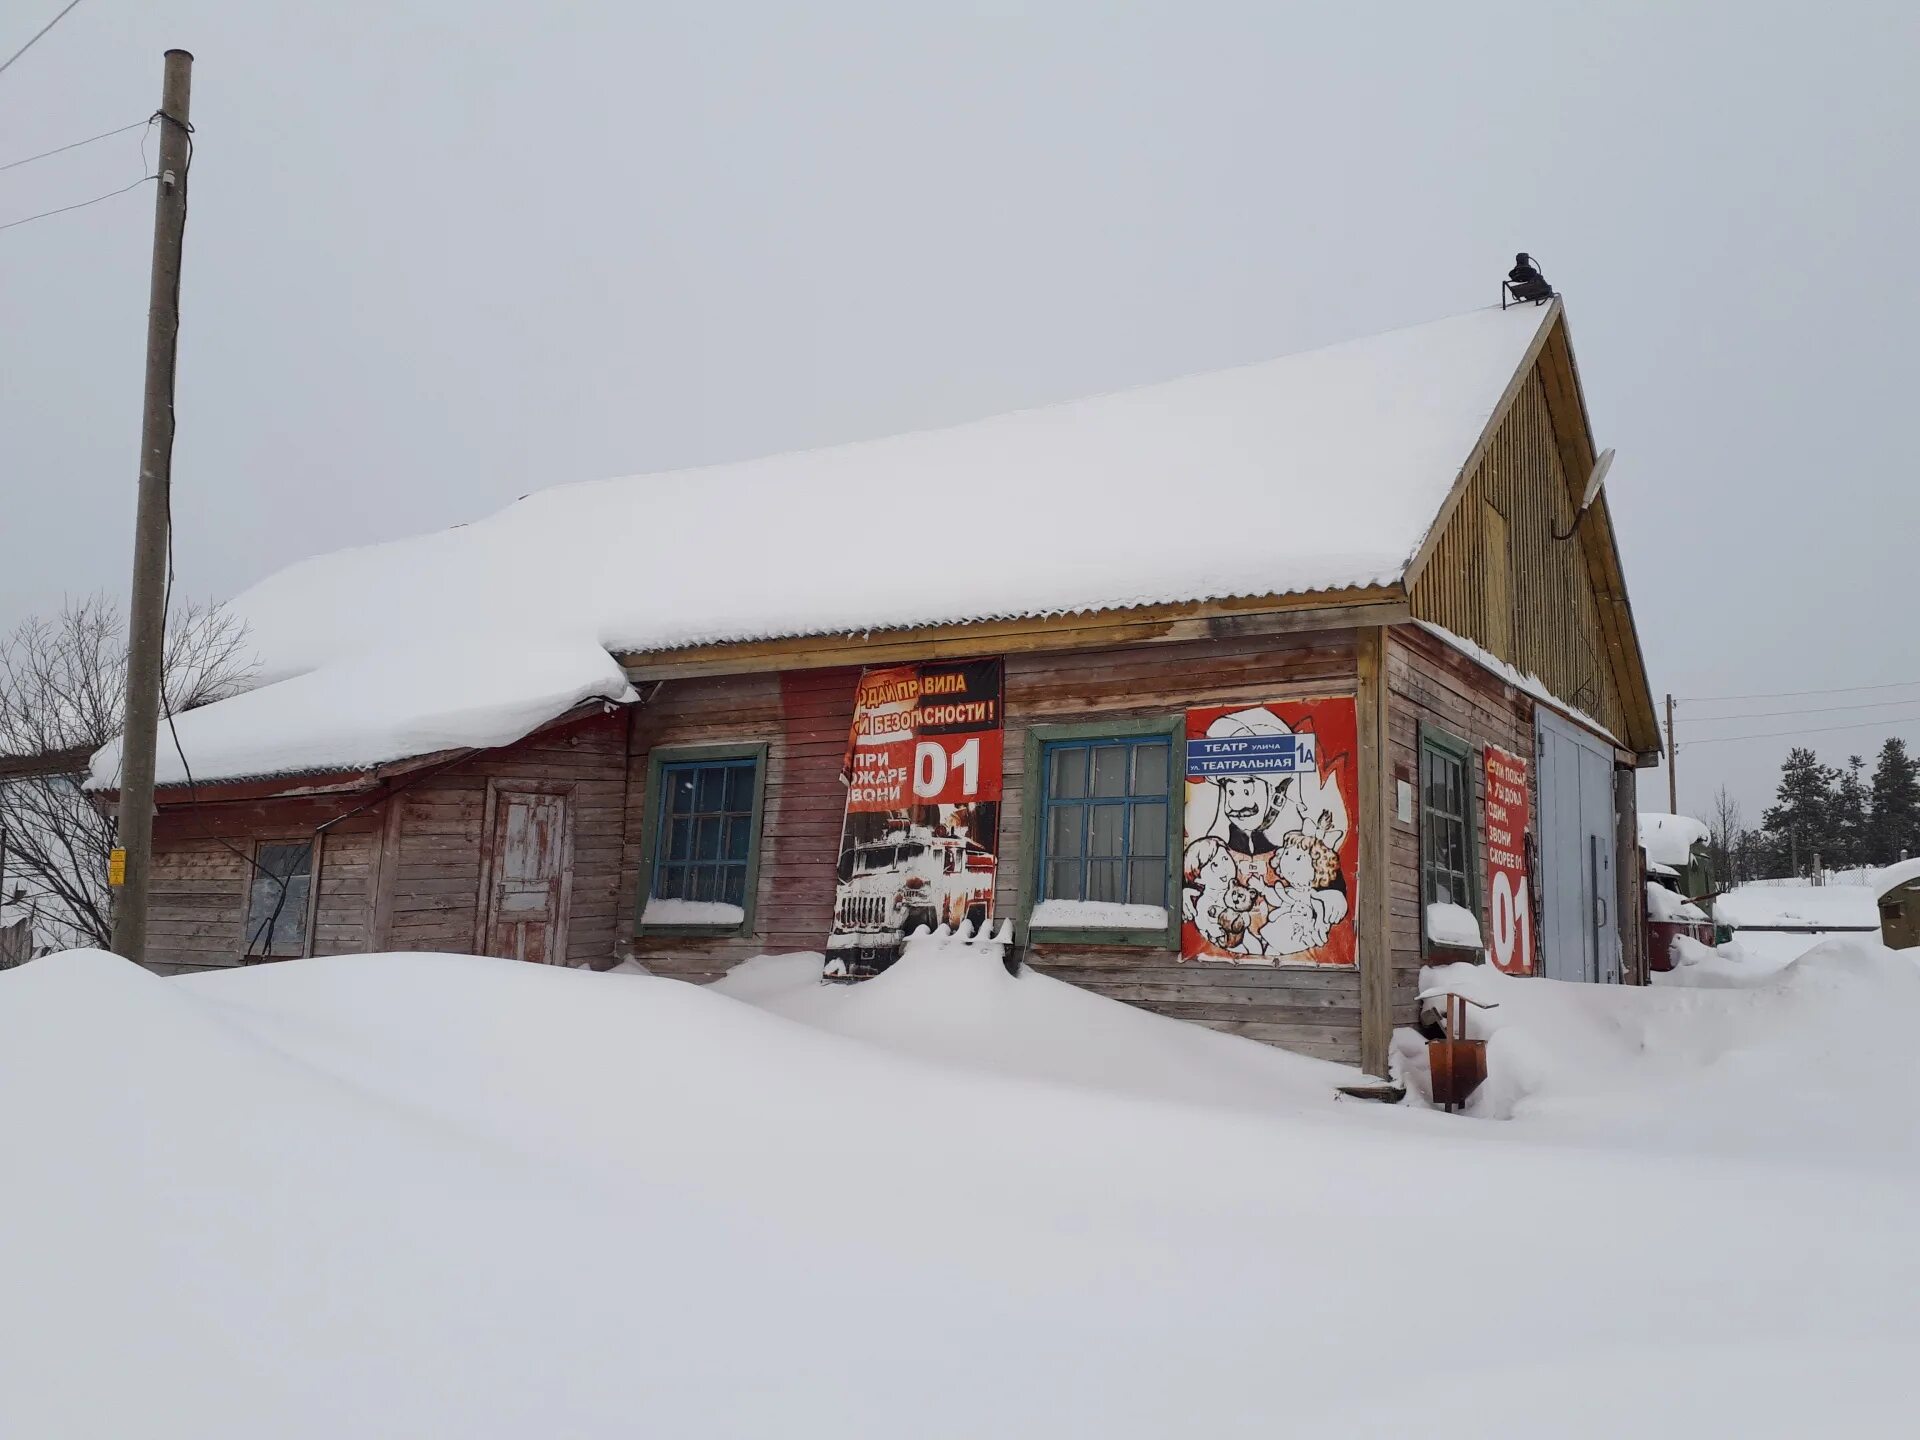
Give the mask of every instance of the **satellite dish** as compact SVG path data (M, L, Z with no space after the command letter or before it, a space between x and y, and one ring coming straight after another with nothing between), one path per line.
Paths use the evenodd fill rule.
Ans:
M1583 493L1578 510L1576 515L1583 515L1592 505L1598 496L1615 456L1615 450L1610 447L1602 452L1596 461Z

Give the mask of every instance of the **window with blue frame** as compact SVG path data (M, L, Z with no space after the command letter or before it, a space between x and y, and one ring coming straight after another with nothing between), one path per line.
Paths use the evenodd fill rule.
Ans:
M1171 745L1166 735L1046 741L1041 750L1044 785L1037 898L1165 906L1168 902L1169 866L1168 851Z
M660 770L660 791L650 895L655 898L746 905L754 832L756 760L750 757L663 764Z

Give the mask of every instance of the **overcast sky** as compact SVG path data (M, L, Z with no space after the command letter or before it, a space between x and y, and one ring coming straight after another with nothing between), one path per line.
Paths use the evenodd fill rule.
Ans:
M197 142L183 304L175 510L181 587L226 596L297 556L472 519L533 488L879 435L1275 355L1488 304L1515 249L1534 252L1565 297L1599 443L1619 447L1609 491L1654 688L1692 698L1920 681L1920 497L1912 451L1920 214L1920 12L1911 4L1384 5L977 3L615 4L88 0L0 79L0 163L148 115L167 45L194 50ZM82 211L0 233L0 626L98 586L123 599L133 510L152 198L145 188ZM1681 707L1695 734L1875 723L1806 739L1833 760L1896 731L1920 743L1919 684L1911 689ZM143 162L138 132L0 175L0 223L133 181ZM1724 780L1757 820L1789 738L1695 747L1681 756L1682 808L1701 809ZM0 21L2 55L58 8L57 0L17 0ZM745 585L714 536L715 586ZM1909 696L1883 709L1767 713Z

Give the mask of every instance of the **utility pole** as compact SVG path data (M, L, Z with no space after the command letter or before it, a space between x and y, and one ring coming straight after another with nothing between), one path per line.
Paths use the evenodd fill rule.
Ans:
M1674 698L1669 692L1665 698L1665 713L1667 736L1670 813L1678 814L1677 797L1677 746L1674 740L1674 719L1675 703Z
M142 433L131 599L125 714L122 742L118 843L125 853L124 878L114 910L113 951L135 962L145 958L154 811L154 784L165 640L165 614L179 294L190 148L189 106L192 54L170 48L164 61Z

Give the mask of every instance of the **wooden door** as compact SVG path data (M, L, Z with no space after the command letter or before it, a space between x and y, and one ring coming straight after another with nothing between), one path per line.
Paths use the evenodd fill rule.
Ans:
M485 908L482 948L484 954L543 963L565 963L567 926L572 876L572 800L565 788L497 782L488 786L488 850L483 859L482 902Z

